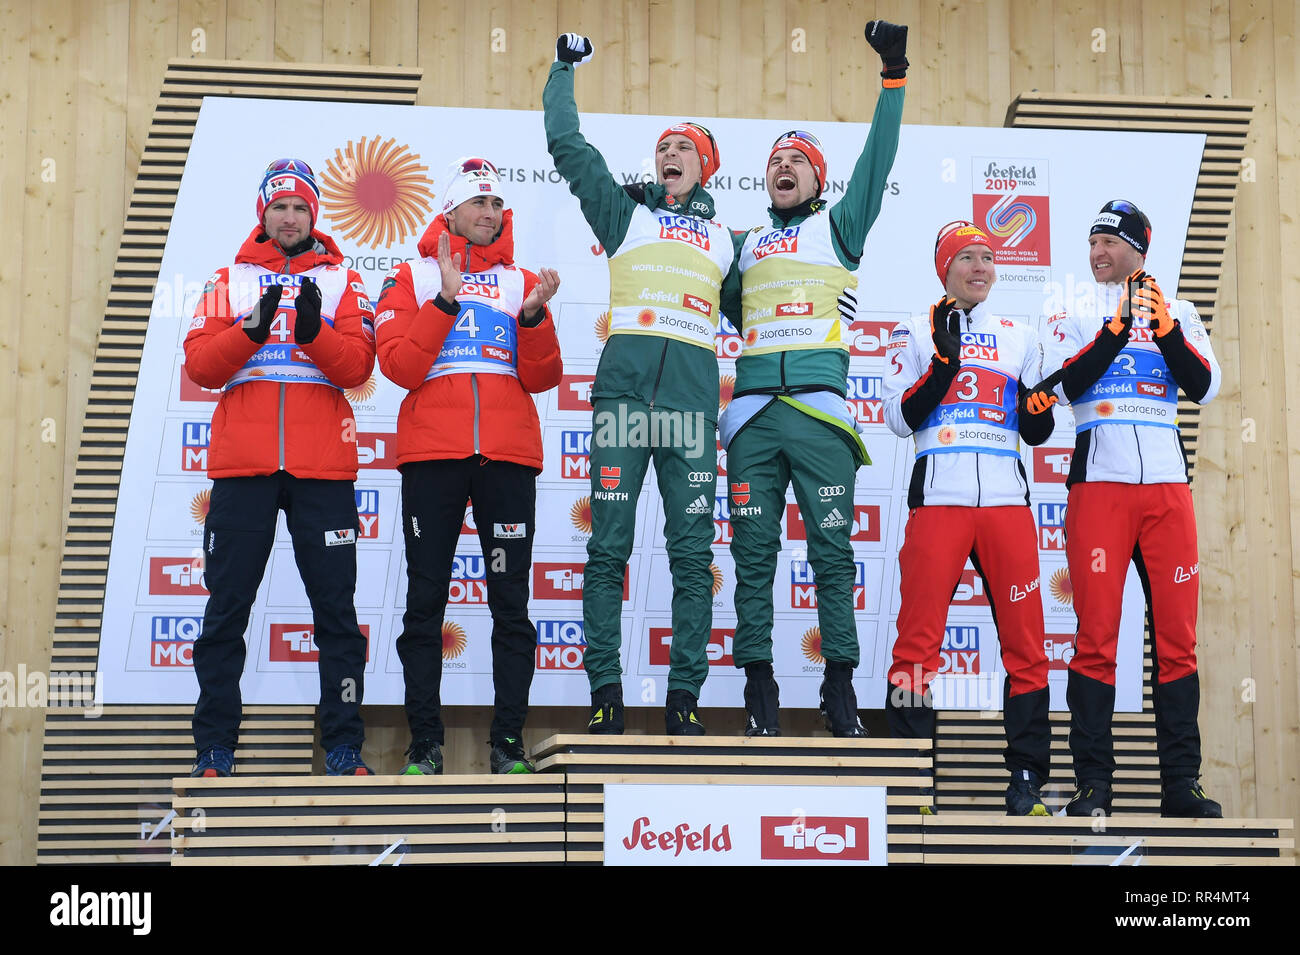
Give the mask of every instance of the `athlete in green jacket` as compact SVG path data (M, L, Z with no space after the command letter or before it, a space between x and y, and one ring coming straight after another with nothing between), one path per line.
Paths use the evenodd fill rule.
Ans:
M829 211L820 196L826 184L826 165L819 141L812 134L797 130L782 134L773 145L766 171L771 223L746 232L737 257L743 292L724 296L724 310L741 331L743 349L737 363L735 395L720 423L721 442L727 448L733 557L736 564L734 662L746 671L747 735L779 736L778 689L772 669L773 581L780 544L780 520L787 488L792 483L807 532L808 558L815 576L822 655L826 664L821 691L821 710L834 736L864 736L851 679L860 656L854 613L855 563L851 540L855 470L870 461L845 398L850 346L843 332L856 310L856 277L867 233L877 216L898 145L904 98L907 27L874 20L866 25L866 38L883 59L883 84L868 137L842 199Z
M593 432L590 456L592 528L583 585L585 664L592 692L591 733L622 733L623 713L620 658L622 593L634 536L637 499L651 458L664 504L666 541L673 586L670 662L665 724L670 734L699 735L705 732L695 708L708 668L706 649L712 622L712 547L717 458L715 436L719 391L715 340L723 280L733 273L735 253L731 232L714 221L714 203L704 187L719 165L717 146L708 130L694 123L675 124L656 143L656 183L619 186L600 153L581 136L573 91L574 69L594 54L588 38L567 33L557 40L557 54L542 97L549 152L608 258L610 273L610 331L593 386Z

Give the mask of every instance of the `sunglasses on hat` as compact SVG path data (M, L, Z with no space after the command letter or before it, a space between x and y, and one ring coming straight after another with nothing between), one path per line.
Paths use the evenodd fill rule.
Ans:
M456 170L457 174L466 174L486 171L500 178L499 170L490 162L482 158L472 157L464 160L459 164Z
M778 136L773 144L773 149L780 142L787 139L795 139L807 142L821 153L823 150L821 144L817 137L810 133L802 130L791 130Z
M286 172L301 173L314 178L314 172L307 163L299 159L286 158L274 160L266 166L265 174L277 172Z

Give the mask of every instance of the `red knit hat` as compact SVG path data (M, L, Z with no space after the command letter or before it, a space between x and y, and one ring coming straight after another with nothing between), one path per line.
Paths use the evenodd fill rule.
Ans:
M268 165L259 189L256 205L258 224L264 224L264 214L266 207L278 199L291 195L297 196L305 201L311 211L311 228L314 228L319 214L320 192L310 166L299 159L281 159L273 161Z
M712 134L706 127L692 122L683 122L671 126L663 132L657 141L657 144L670 135L676 134L685 136L692 141L700 158L701 166L701 186L705 185L720 166L720 154Z
M941 282L946 286L946 279L952 260L960 250L970 245L982 244L992 248L993 244L987 233L969 221L957 220L942 227L937 236L935 248L935 268Z
M780 149L797 149L806 156L814 171L817 179L817 191L816 195L820 196L826 184L826 163L820 142L813 134L800 130L792 130L781 135L773 145L768 160L770 165L772 155Z

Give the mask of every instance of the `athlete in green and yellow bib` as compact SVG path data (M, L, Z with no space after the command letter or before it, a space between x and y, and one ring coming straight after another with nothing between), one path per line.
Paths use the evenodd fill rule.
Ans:
M841 200L829 211L820 196L826 184L826 161L815 136L798 129L779 136L771 151L766 173L771 223L744 234L738 262L743 290L738 303L730 294L724 298L724 311L736 317L743 341L733 399L719 423L722 445L727 448L733 557L736 565L734 662L746 671L747 735L779 735L778 690L772 667L773 588L786 490L791 483L807 530L808 557L816 582L822 657L826 663L820 703L830 732L841 737L864 736L851 679L860 656L852 602L856 568L851 543L855 470L870 461L845 398L850 348L844 332L856 309L856 275L868 230L877 217L898 144L904 99L907 27L872 20L865 35L884 63L883 85L865 146Z
M707 128L684 122L666 129L655 147L657 182L621 187L601 155L581 134L573 93L574 68L594 55L588 38L568 33L557 40L557 54L543 94L545 132L550 153L607 256L610 273L610 331L593 386L593 430L590 454L592 531L583 581L584 661L592 692L591 733L622 733L623 721L620 651L623 586L635 530L637 500L651 458L665 510L665 539L673 587L666 725L669 734L700 735L705 731L695 708L708 668L706 649L712 622L712 548L717 459L715 435L720 386L715 344L723 278L736 285L732 233L714 221L714 202L704 187L719 165L718 148Z

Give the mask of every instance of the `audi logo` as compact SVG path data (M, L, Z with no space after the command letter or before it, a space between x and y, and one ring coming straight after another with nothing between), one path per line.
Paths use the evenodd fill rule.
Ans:
M825 498L844 494L846 490L845 486L841 485L825 486L819 488L818 493L819 497Z
M697 471L688 473L688 480L693 484L697 484L715 481L715 476L713 472L703 472Z

